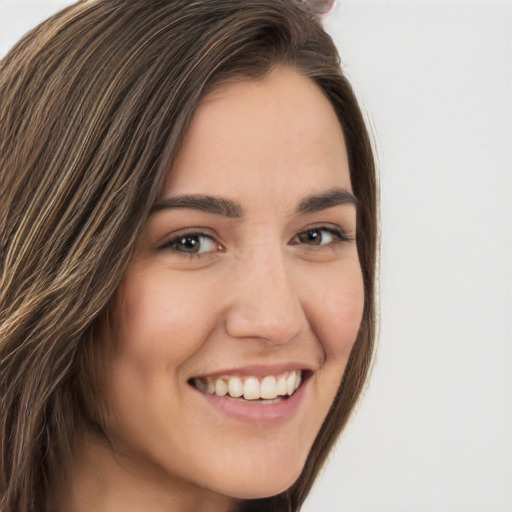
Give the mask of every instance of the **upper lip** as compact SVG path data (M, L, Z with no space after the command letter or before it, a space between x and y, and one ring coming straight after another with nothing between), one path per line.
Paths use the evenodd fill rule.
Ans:
M287 363L267 365L258 364L239 366L235 366L207 372L199 375L195 375L194 377L203 377L216 378L227 375L251 376L258 377L262 377L270 375L278 375L286 372L287 371L301 371L312 372L316 370L311 364L295 362L293 363Z

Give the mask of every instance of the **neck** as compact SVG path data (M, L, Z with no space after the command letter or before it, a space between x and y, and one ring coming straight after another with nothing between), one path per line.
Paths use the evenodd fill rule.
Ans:
M48 510L55 512L124 512L181 512L185 510L195 510L199 512L235 512L236 500L177 479L160 468L138 459L134 456L115 452L107 442L87 434L76 445L71 471L57 482L50 494Z

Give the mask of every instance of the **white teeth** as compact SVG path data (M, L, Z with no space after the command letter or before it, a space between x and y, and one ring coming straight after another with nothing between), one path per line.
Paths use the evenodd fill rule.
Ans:
M215 383L215 394L220 397L224 396L226 395L228 391L228 387L225 382L221 379L217 379Z
M231 397L235 397L236 398L241 397L244 393L244 386L241 380L237 377L231 377L230 379L229 377L228 388L228 392Z
M260 387L260 392L261 398L266 399L273 399L278 396L276 386L276 380L274 376L266 376L262 381Z
M234 376L224 376L214 379L206 377L193 379L193 383L198 390L210 394L214 394L220 397L228 396L242 400L259 400L259 403L271 403L277 400L281 400L280 397L292 395L300 386L302 379L302 375L301 371L288 371L278 376L270 375L260 378L253 376L248 377Z
M287 394L290 395L295 391L295 383L296 379L295 376L295 372L293 372L288 376L287 381Z
M254 377L249 377L244 384L244 391L243 395L245 400L254 400L260 398L260 385L258 379Z
M295 382L295 390L297 390L299 388L302 381L302 374L301 372L297 372Z
M277 381L277 394L281 396L284 396L288 394L287 391L287 380L286 375L281 375Z

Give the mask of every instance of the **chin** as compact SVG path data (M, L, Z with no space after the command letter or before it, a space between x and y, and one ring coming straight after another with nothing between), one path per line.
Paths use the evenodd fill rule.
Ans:
M298 480L303 468L303 464L292 466L282 464L278 466L267 466L265 471L260 468L250 469L244 472L236 472L229 481L218 482L220 493L241 500L249 500L265 498L277 495L289 489Z

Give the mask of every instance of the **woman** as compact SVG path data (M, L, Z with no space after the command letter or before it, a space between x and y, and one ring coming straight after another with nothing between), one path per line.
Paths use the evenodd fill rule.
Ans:
M79 2L54 16L24 37L2 61L0 69L1 388L2 430L1 511L162 510L298 510L362 390L372 355L374 331L374 281L376 242L376 187L370 142L352 90L340 71L337 50L308 7L289 0L144 0L94 0Z

